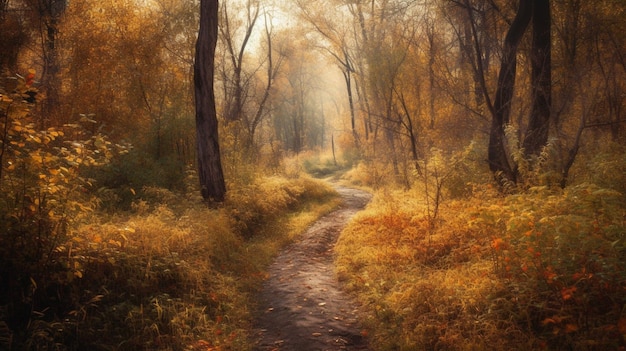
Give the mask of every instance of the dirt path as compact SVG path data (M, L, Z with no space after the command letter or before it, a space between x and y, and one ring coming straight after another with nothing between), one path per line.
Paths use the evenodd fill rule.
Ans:
M304 233L298 241L285 249L277 258L269 269L269 277L259 298L260 315L256 323L255 334L258 340L254 350L306 351L331 350L367 350L367 342L361 334L361 329L357 319L357 306L341 290L334 274L333 257L333 247L341 231L352 216L366 205L370 198L368 193L359 190L336 186L337 190L344 200L344 206L320 219Z

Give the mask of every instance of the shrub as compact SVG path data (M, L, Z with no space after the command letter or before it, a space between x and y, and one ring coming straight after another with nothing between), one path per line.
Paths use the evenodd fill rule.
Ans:
M527 330L537 335L551 348L569 347L580 350L593 344L615 349L623 342L617 331L623 321L622 309L626 304L626 246L624 242L625 227L623 220L624 207L619 193L588 184L567 188L563 193L551 192L544 188L533 188L529 193L510 197L505 212L506 230L504 236L495 236L492 245L495 257L495 267L499 275L504 279L511 294L515 294L514 318Z
M228 202L229 216L233 221L233 228L244 237L249 238L262 227L270 223L276 216L289 210L294 210L297 204L313 198L327 199L334 195L334 191L326 185L309 177L303 176L293 179L288 179L277 176L259 178L246 186L231 190L228 195Z
M100 187L98 195L101 201L101 208L112 211L123 209L129 210L133 201L139 197L150 196L150 194L143 194L144 189L156 188L174 191L184 191L186 183L186 166L174 156L168 156L156 159L140 150L133 148L127 153L114 158L107 166L91 169L89 176L93 178Z
M20 77L14 92L0 91L0 287L0 316L14 333L14 344L23 346L28 332L41 338L28 341L45 344L54 339L53 334L66 333L66 329L46 324L45 319L57 313L61 314L67 311L50 308L61 300L70 308L75 302L67 292L71 289L70 284L83 274L82 266L72 253L71 245L65 244L72 239L71 225L78 223L95 207L95 200L87 196L87 189L92 186L92 181L81 173L87 167L96 167L105 164L122 146L112 145L102 134L91 134L81 125L93 123L88 116L83 115L78 123L65 125L61 128L36 129L36 122L30 112L34 101L28 98L36 90Z

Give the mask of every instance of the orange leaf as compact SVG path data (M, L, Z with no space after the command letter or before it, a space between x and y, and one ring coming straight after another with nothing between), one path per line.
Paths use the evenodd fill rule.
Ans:
M564 319L563 317L556 315L555 315L550 318L546 318L542 321L542 325L555 324L560 324Z
M566 287L561 289L561 295L563 299L564 300L566 301L572 298L574 293L578 289L574 286L570 287Z
M548 283L552 283L557 276L558 275L554 272L553 272L551 267L548 267L543 273L544 276Z
M504 242L501 238L497 238L492 241L491 246L493 249L498 250L503 247L504 243Z

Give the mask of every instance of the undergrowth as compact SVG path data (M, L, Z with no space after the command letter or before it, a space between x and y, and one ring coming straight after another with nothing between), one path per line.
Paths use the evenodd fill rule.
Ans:
M33 296L46 296L22 302L27 306L20 316L27 321L25 331L8 330L14 350L246 350L251 348L248 334L254 301L252 297L266 276L264 270L280 247L285 244L317 218L337 205L332 188L306 177L291 178L271 177L258 179L244 188L231 191L227 203L219 209L209 210L199 201L161 189L145 189L141 192L151 200L136 199L130 212L111 215L94 213L70 233L68 241L56 247L52 260L63 262L64 266L47 271L49 278L46 284L32 281L31 290L41 292Z
M444 202L437 225L429 225L427 208L416 191L402 192L380 191L365 211L358 214L341 235L337 248L337 275L367 308L366 321L373 350L615 350L626 347L626 231L624 198L620 193L586 183L562 191L538 187L514 196L502 197L489 187L475 187L470 198Z

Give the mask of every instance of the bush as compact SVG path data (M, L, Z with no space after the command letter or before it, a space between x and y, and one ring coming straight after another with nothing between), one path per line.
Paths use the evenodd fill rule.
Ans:
M526 330L535 334L551 348L564 348L583 349L592 345L601 345L607 348L616 348L623 343L617 331L624 322L622 312L626 302L626 247L624 235L626 231L623 220L624 205L619 193L589 184L584 184L566 189L563 193L553 193L544 188L534 188L527 194L510 197L505 210L506 231L504 235L494 237L492 245L494 252L496 270L506 283L510 299L514 296L517 303L513 306L514 316Z
M91 198L94 181L84 175L87 167L90 174L97 174L112 156L116 147L100 135L91 136L83 132L79 125L67 126L63 129L36 130L28 114L30 107L16 96L12 101L4 94L1 102L0 130L5 132L1 139L0 218L0 349L29 350L58 349L65 350L106 349L127 350L148 349L152 350L249 349L248 335L252 294L265 277L262 270L279 248L330 207L318 205L335 195L331 188L308 177L251 178L250 184L230 191L228 201L218 209L207 209L199 197L154 186L144 186L136 190L125 177L111 189L100 187L95 193L99 198ZM96 208L107 197L112 210L104 214ZM100 180L120 181L112 173L99 173ZM81 139L63 140L69 131ZM128 211L117 211L121 202L127 204ZM304 210L304 215L290 215L295 209ZM136 183L148 182L151 175L147 176ZM91 123L88 116L84 116L85 123ZM127 155L128 159L136 159L136 155ZM129 166L118 164L109 168Z
M185 190L186 182L186 166L174 156L163 157L157 160L136 149L132 149L127 153L114 158L106 166L91 170L89 174L96 181L100 188L98 195L101 201L101 208L112 211L119 210L129 210L133 201L139 197L149 196L149 194L144 194L143 190L147 188L157 188L180 192Z
M278 176L269 177L259 178L250 184L230 191L228 197L229 218L233 220L233 228L245 238L250 238L261 228L270 223L283 212L296 210L297 203L305 203L310 199L328 199L336 193L325 184L305 176L289 180Z
M68 124L63 127L38 130L31 112L33 101L29 98L35 90L28 81L19 78L14 92L0 91L0 284L0 317L15 334L13 338L15 346L26 347L26 335L38 335L40 339L36 342L46 343L54 338L53 334L65 334L67 330L58 326L50 327L45 320L57 314L63 314L76 303L68 293L74 280L83 276L82 266L73 254L71 245L65 244L72 239L71 226L81 221L95 206L95 201L86 194L88 188L92 186L92 180L83 176L82 171L87 167L98 167L109 161L118 147L112 144L102 135L88 133L81 123L92 123L86 115L76 124ZM64 305L61 309L50 307Z

